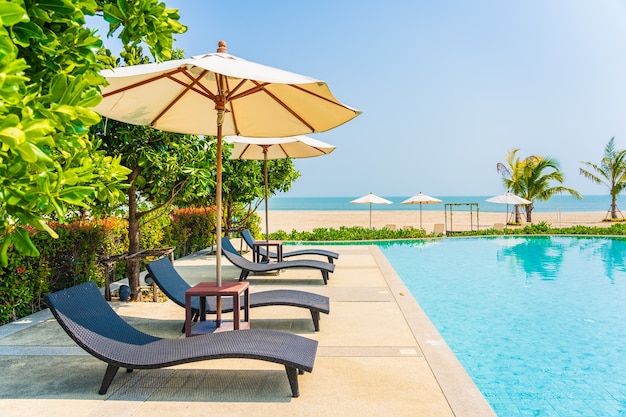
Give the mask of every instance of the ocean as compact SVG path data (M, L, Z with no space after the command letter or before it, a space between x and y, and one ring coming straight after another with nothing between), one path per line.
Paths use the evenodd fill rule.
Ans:
M276 196L268 199L269 210L305 210L324 211L347 210L369 210L369 204L353 204L349 202L361 196L347 197L290 197ZM582 201L567 195L558 195L545 202L535 202L533 212L591 212L602 211L607 212L610 208L611 199L609 195L585 195ZM446 209L445 203L478 203L479 211L490 212L496 212L503 211L504 205L484 201L494 196L432 196L443 201L439 204L422 205L422 210L429 210L442 211ZM374 210L419 210L419 205L400 204L411 196L392 197L380 196L390 201L394 204L378 204L372 206ZM621 208L621 202L624 197L617 197L618 208ZM626 213L626 204L623 205Z

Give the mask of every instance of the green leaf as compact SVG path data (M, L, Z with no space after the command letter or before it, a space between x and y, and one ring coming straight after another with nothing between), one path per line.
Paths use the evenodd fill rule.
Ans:
M42 9L55 12L61 14L72 14L76 9L73 4L69 1L65 0L39 0L38 4Z
M125 17L118 7L110 4L105 4L103 8L103 12L104 18L108 23L113 24L118 24L122 23L125 19Z
M16 229L13 235L13 242L17 250L24 254L28 256L38 257L40 254L30 238L29 233L24 229L20 227Z
M59 199L67 203L85 207L89 206L84 202L88 197L92 195L94 191L93 187L79 186L74 187L68 187L63 190L59 193Z
M29 142L25 142L20 144L16 148L20 155L26 162L33 163L37 162L38 158L37 154L33 148L37 148Z
M52 80L50 87L50 92L51 100L58 103L66 92L68 87L68 83L67 76L62 74L55 76Z
M17 23L12 29L12 31L16 38L23 44L29 45L31 39L40 39L44 38L44 34L41 28L36 24L32 22Z
M14 235L6 233L0 240L2 244L0 251L0 266L5 267L7 267L8 263L8 256L7 252L11 242L12 242L12 236Z
M20 129L16 127L8 127L0 131L0 141L7 143L10 147L15 148L21 144L25 142L25 136L24 132Z
M28 22L29 18L25 10L19 5L15 3L3 2L0 5L0 23L4 26L11 26L16 24L20 22Z

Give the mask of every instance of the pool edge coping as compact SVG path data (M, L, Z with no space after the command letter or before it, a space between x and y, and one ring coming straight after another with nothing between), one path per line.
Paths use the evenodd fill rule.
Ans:
M456 417L497 417L496 413L459 361L406 286L380 248L375 245L371 245L371 252L385 280L411 331L447 401Z

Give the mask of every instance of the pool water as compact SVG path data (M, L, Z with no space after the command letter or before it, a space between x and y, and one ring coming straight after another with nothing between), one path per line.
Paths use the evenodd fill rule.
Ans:
M527 416L603 416L626 416L626 239L559 237L497 237L493 238L448 238L440 240L380 244L383 252L496 412L499 417Z

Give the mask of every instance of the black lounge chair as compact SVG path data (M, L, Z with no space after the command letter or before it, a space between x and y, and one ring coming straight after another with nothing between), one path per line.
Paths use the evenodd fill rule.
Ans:
M338 259L339 255L337 252L314 248L307 248L286 252L283 251L282 257L283 259L296 256L318 255L327 257L329 263L333 263L334 259ZM248 228L240 232L241 236L249 248L253 248L254 239ZM268 260L268 249L259 245L258 249L262 260ZM269 258L273 259L277 259L278 257L277 253L269 251Z
M329 301L328 297L309 292L294 290L268 290L250 294L250 308L266 306L274 306L278 305L299 307L309 309L314 325L315 331L319 331L320 313L329 314ZM170 300L184 308L185 304L185 291L191 287L180 275L167 257L146 264L149 275ZM193 321L197 321L200 311L200 302L198 297L192 297L192 305ZM222 312L229 312L233 310L232 297L222 297ZM216 297L207 297L206 305L208 313L216 313Z
M88 282L74 287L51 294L46 297L47 304L60 325L77 344L90 354L108 364L99 392L105 394L119 368L124 367L129 372L135 369L156 369L180 364L212 359L231 358L257 359L284 365L287 373L293 397L299 397L299 392L297 376L305 371L312 372L316 354L318 342L294 334L270 330L238 330L202 335L180 339L165 339L146 334L129 325L110 307L93 282Z
M327 283L330 274L334 271L335 265L330 263L317 260L298 260L267 263L255 263L243 257L239 253L234 247L228 237L222 237L222 252L231 263L241 269L239 281L245 280L250 273L264 273L278 271L289 268L309 268L320 270L325 285Z

